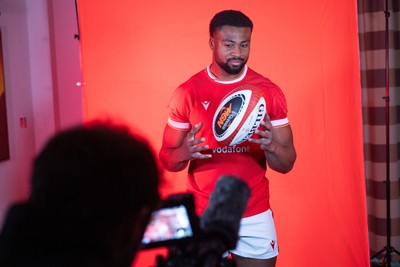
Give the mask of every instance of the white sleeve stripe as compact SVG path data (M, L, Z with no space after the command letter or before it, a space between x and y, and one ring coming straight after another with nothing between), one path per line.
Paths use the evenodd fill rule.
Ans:
M179 129L187 130L190 129L190 123L182 123L174 121L170 118L168 118L168 123L171 127Z
M289 124L289 122L288 118L285 118L283 119L271 121L272 126L275 127L283 126Z

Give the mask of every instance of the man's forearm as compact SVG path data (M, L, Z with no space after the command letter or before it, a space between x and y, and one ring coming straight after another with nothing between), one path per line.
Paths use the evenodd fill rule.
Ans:
M162 148L159 153L160 159L165 169L172 172L177 172L182 170L186 168L188 164L189 160L184 158L183 159L182 153L180 153L179 148Z
M293 167L294 163L296 159L296 153L293 147L294 146L286 146L276 143L272 143L269 149L264 151L265 156L269 167L274 170L281 173L286 173L290 171Z

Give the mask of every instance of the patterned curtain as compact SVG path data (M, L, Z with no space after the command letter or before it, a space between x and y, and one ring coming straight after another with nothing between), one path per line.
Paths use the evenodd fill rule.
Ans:
M367 190L368 218L370 250L371 257L387 246L387 222L386 179L389 178L390 197L391 233L390 238L392 247L398 251L400 250L400 141L400 37L399 33L400 15L399 8L400 0L389 0L388 10L391 14L388 18L389 40L388 74L389 88L389 124L386 128L386 80L386 18L385 14L386 6L385 0L358 0L358 11L362 94L364 137L365 163L365 171ZM393 261L397 261L400 257L395 253L391 253ZM386 145L387 133L389 137L388 150ZM387 164L387 152L391 163Z

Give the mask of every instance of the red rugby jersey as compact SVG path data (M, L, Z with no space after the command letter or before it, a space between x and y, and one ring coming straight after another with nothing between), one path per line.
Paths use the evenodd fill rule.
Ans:
M234 175L246 181L250 188L251 194L244 217L251 216L265 211L270 208L269 199L269 182L265 175L266 169L266 161L264 153L258 145L246 141L235 146L220 146L214 137L212 129L213 118L220 102L228 93L237 88L246 85L262 88L266 101L267 111L274 127L284 126L289 123L287 116L287 106L284 94L279 87L269 80L246 66L242 75L237 79L230 81L219 81L213 78L208 67L193 76L176 89L169 103L169 115L168 124L179 131L188 130L197 123L202 122L204 126L195 137L205 137L210 150L203 153L211 153L213 158L202 160L193 160L189 163L187 189L194 194L197 213L200 215L208 205L208 199L218 178L223 175Z

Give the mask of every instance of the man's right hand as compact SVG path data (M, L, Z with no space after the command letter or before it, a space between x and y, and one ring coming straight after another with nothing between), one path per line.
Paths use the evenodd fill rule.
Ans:
M202 154L201 152L209 149L209 147L207 144L199 145L206 141L204 137L196 138L195 136L200 130L202 126L201 122L194 125L194 127L187 133L186 138L185 137L183 148L184 146L183 153L187 153L188 160L199 159L207 159L212 157L212 155L210 154Z
M207 140L203 137L196 138L196 134L201 130L202 124L201 122L194 125L190 131L181 131L173 128L168 125L167 124L164 131L163 142L162 147L159 154L161 161L166 169L170 171L180 171L184 169L188 164L189 160L202 159L208 159L213 156L210 154L202 154L201 152L209 149L208 145L203 143Z

